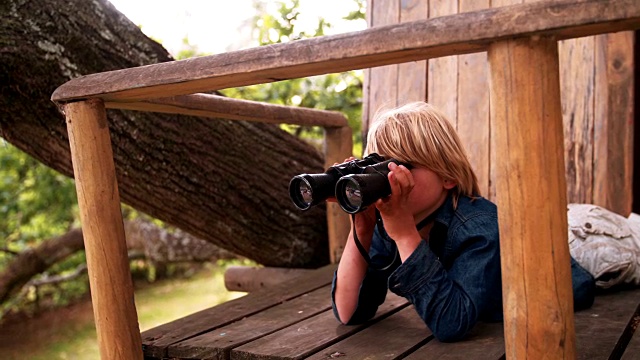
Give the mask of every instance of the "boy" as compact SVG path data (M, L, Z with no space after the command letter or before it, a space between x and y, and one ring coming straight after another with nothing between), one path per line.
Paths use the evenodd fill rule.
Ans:
M443 114L425 102L415 102L377 115L369 131L366 151L413 165L411 171L402 165L390 164L388 178L392 191L390 196L381 199L364 211L356 214L351 232L334 278L332 294L334 314L342 324L357 324L370 319L385 299L387 289L408 299L439 341L454 341L462 339L477 321L498 321L502 319L502 303L498 222L496 205L480 196L477 180L454 128ZM572 270L575 309L587 307L593 303L593 278L572 259ZM359 252L354 242L354 229L357 238L369 253L371 266Z

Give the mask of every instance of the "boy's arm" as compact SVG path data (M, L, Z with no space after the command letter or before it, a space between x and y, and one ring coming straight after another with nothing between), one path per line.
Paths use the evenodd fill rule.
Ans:
M346 244L338 269L334 276L332 292L332 303L335 316L342 324L355 324L364 322L373 317L379 305L383 303L387 293L387 280L393 268L383 271L370 269L354 243L353 234L351 233ZM393 258L382 242L383 241L378 234L374 236L373 228L369 234L365 233L358 237L364 248L368 250L372 262L383 264L390 262Z
M389 286L391 291L408 299L433 333L435 337L442 341L456 341L462 339L475 324L481 314L490 313L496 305L501 304L501 283L499 253L499 245L496 228L495 235L490 228L483 233L485 226L471 223L477 234L464 240L463 249L449 269L445 270L441 262L429 247L426 241L422 241L418 247L390 277ZM500 313L501 307L495 311Z

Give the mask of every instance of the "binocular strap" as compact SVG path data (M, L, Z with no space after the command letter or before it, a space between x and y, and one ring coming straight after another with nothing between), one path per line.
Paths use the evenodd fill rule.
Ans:
M358 238L357 233L355 226L355 214L351 214L352 218L353 230L353 236L355 244L359 251L362 256L371 269L379 271L383 271L387 270L393 266L397 259L399 254L396 245L395 250L394 257L391 262L387 265L380 267L373 264L367 250L362 245ZM382 225L381 216L376 208L376 216L377 222L376 220L377 225Z
M396 245L393 260L387 265L380 267L372 264L370 257L367 250L365 250L363 246L359 240L357 234L355 227L355 212L350 215L352 216L353 232L354 241L360 253L367 263L369 267L375 270L382 271L388 270L395 263L398 258L399 254L398 250ZM418 223L416 227L418 231L434 220L436 211ZM376 216L376 226L383 226L382 219L378 210L375 210Z

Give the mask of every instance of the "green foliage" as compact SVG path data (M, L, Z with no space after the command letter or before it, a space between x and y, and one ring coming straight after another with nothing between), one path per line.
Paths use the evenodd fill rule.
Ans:
M182 42L184 46L178 53L175 57L176 60L180 60L194 57L207 55L208 54L201 53L198 48L198 46L190 43L188 37L182 38Z
M27 359L31 360L72 359L99 359L100 355L91 307L81 303L70 308L71 311L50 314L32 320L28 319L3 324L3 337L7 346L0 346L0 359ZM224 284L224 272L226 268L211 264L200 269L189 277L181 276L161 280L151 286L138 286L135 293L135 299L140 331L144 331L244 295L244 293L226 291Z
M0 139L0 214L0 247L14 252L19 252L35 245L44 239L56 236L65 232L74 225L77 214L77 202L74 184L73 180L47 167L20 150ZM7 253L0 253L0 267L5 262Z
M347 116L349 124L353 131L354 153L358 157L362 152L361 117L363 80L361 71L351 71L299 79L295 79L266 84L221 90L223 94L230 97L291 106L298 106L325 110L340 111ZM318 18L318 23L313 33L309 33L297 29L296 22L300 14L299 9L299 0L277 1L277 13L266 13L266 4L263 0L254 2L258 15L254 19L254 32L260 45L266 45L325 35L325 31L333 26L322 18ZM318 144L323 135L321 127L302 127L294 125L282 125L282 128L314 144ZM363 0L354 0L356 9L348 14L344 19L351 20L363 20L365 12Z
M77 224L78 209L74 181L44 165L0 138L0 214L0 267L1 271L16 254L37 246L44 240L61 235ZM0 314L17 310L32 312L38 307L63 305L87 293L86 275L82 281L75 281L52 286L45 285L37 289L33 287L26 289L19 298L0 307ZM77 266L85 262L84 253L78 253L52 267L47 273L64 275L75 270Z
M366 20L366 4L365 0L354 0L355 4L358 8L356 10L352 11L346 16L342 19L349 20Z
M0 272L16 254L37 246L43 241L58 236L79 225L76 194L73 180L45 166L0 138ZM220 92L231 97L284 105L338 111L346 115L354 135L354 155L359 156L362 151L361 129L362 71L352 71L225 90ZM333 26L324 19L318 18L317 26L310 32L300 30L297 22L300 16L300 0L278 1L275 14L267 11L267 1L256 0L255 5L259 15L254 18L255 37L261 46L324 35ZM13 302L0 307L0 314L13 310L36 310L42 306L64 305L88 293L88 284L86 274L71 281L55 285L44 285L27 289L26 295ZM54 266L44 275L69 275L86 261L83 251ZM319 144L323 134L321 128L283 125L284 129L314 144ZM365 12L365 0L353 0L355 9L344 18L348 20L363 20ZM157 278L153 265L132 262L132 270L146 275L148 281ZM185 38L185 47L175 58L180 59L204 55ZM144 215L129 207L123 206L123 216L130 220ZM154 220L157 225L163 226L162 222Z

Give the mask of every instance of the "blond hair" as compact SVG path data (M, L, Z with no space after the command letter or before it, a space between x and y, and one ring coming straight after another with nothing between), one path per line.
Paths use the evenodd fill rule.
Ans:
M471 197L480 196L477 178L469 162L467 155L455 130L445 115L431 105L425 102L412 102L396 108L377 113L374 117L367 136L366 154L375 153L414 165L422 166L434 172L445 180L453 181L457 184L452 190L454 209L457 203L460 196L467 196Z

